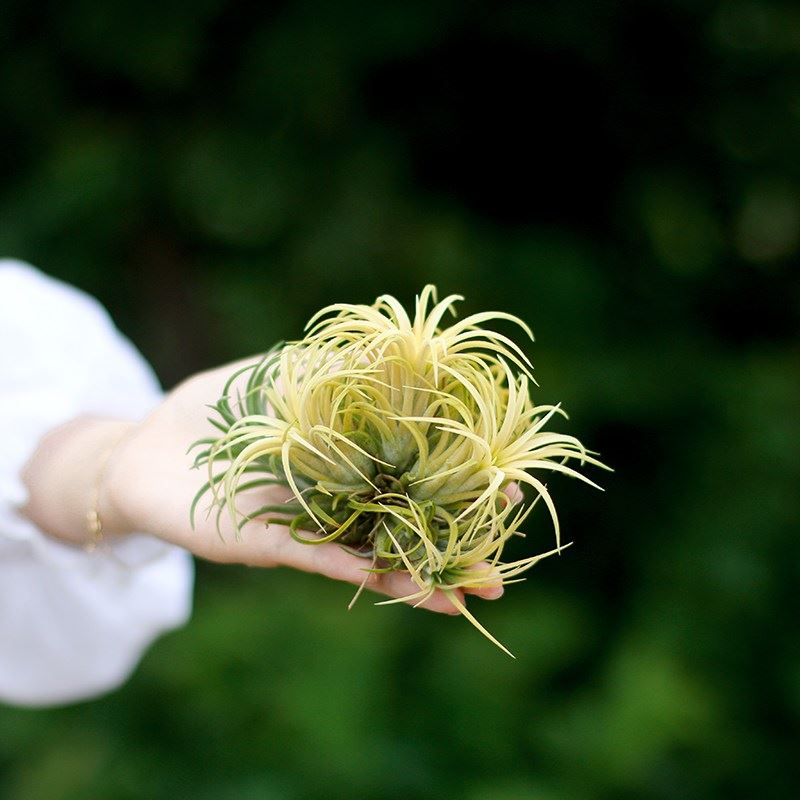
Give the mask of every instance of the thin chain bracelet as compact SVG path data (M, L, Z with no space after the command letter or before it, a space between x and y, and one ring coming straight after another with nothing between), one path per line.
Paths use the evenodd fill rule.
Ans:
M131 424L111 445L104 456L94 484L91 503L87 516L87 525L88 539L84 547L87 553L93 553L102 546L105 540L102 522L99 511L101 489L111 457L128 434L138 426Z

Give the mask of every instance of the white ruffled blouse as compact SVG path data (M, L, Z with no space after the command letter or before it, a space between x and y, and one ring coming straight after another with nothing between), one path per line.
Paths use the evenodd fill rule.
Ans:
M190 616L193 570L189 553L143 534L127 537L109 549L90 553L50 539L17 512L28 496L19 474L45 432L81 414L94 414L139 420L161 399L161 390L153 372L134 346L116 329L102 306L93 298L20 262L0 259L0 599L0 702L34 706L64 703L91 697L115 688L127 679L152 641L162 633L185 623Z

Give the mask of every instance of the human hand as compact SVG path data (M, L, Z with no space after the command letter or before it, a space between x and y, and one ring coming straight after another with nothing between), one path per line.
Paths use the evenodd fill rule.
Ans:
M197 374L177 386L144 421L127 429L104 469L100 498L100 510L106 532L119 535L135 531L148 533L185 548L201 558L224 563L241 563L258 567L286 566L354 584L393 597L413 595L418 589L406 572L379 574L366 572L370 562L345 551L335 543L308 545L295 541L284 526L272 522L267 529L257 520L247 523L238 539L226 514L220 518L221 536L217 529L216 515L205 516L201 501L193 531L190 525L188 511L194 497L206 478L203 472L190 469L192 458L186 452L187 444L210 435L209 406L216 402L227 379L238 368L258 360L253 358ZM279 504L289 496L282 487L262 487L239 497L240 510L247 514L269 503ZM495 585L484 585L479 588L452 590L457 600L463 602L465 593L492 600L501 597L503 590L499 582ZM460 613L442 591L438 590L421 606L434 611L453 614ZM475 569L486 569L489 565L481 563Z

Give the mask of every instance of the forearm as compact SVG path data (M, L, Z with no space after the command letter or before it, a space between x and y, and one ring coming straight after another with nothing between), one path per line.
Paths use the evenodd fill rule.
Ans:
M125 527L103 489L104 468L110 453L135 423L127 421L89 417L80 417L55 429L42 438L34 453L23 469L22 477L29 493L29 501L21 511L44 532L57 539L79 545L88 543L89 538L88 513L97 506L105 534L110 535L126 533Z

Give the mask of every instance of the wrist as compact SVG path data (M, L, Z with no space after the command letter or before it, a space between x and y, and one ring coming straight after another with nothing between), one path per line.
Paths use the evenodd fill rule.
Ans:
M85 545L92 542L89 514L96 512L101 522L103 535L119 535L127 532L126 523L108 497L104 484L109 460L116 446L134 424L127 421L86 417L80 417L49 432L42 440L24 469L22 477L29 491L29 501L22 512L42 530L55 538L74 544Z

